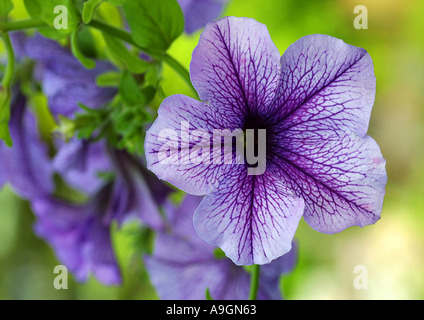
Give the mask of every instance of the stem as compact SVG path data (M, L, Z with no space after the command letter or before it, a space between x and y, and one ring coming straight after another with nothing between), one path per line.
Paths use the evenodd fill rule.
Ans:
M41 19L37 18L33 18L31 19L20 20L14 21L9 21L5 23L3 31L5 32L22 30L34 28L45 27L48 25Z
M178 73L185 82L192 88L193 92L197 95L197 93L191 82L190 75L186 68L171 56L166 53L160 52L155 51L141 46L135 43L130 33L124 30L116 28L110 25L104 23L100 21L94 19L87 25L94 28L107 33L135 47L154 58L161 60L165 63L169 65L174 71Z
M8 60L3 80L2 81L2 87L8 90L9 89L11 88L12 80L14 72L15 58L14 52L10 39L9 35L7 32L3 32L2 35L3 40L5 48L7 52L7 58Z
M260 267L260 265L253 265L252 268L251 276L250 291L249 296L249 300L256 300L259 287Z
M8 61L2 82L0 88L0 139L4 140L5 144L10 147L13 145L9 130L8 123L10 119L10 105L12 93L11 92L12 82L14 74L15 57L13 47L10 40L9 34L6 32L1 32L0 34L3 39L4 45L7 53L7 57Z

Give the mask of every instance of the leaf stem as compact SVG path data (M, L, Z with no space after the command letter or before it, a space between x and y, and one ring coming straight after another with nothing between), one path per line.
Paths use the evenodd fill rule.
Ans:
M3 80L2 81L2 87L6 89L10 89L11 87L14 72L15 58L13 47L10 40L9 34L6 32L2 32L1 36L2 36L4 44L7 54L7 64Z
M131 33L94 19L87 24L87 25L91 27L107 33L139 49L154 58L162 61L170 66L186 83L193 91L196 96L198 95L191 82L190 75L186 68L171 56L164 52L159 52L137 45L133 39ZM13 21L9 21L4 24L3 32L15 31L35 28L46 27L47 25L42 19L36 18Z
M12 93L11 91L13 76L14 76L15 56L12 44L11 43L9 35L7 32L1 31L0 35L3 40L4 44L7 54L7 64L3 79L2 80L0 88L0 139L4 140L7 146L11 147L13 143L10 134L8 123L10 119L10 105Z
M260 269L260 265L253 265L252 267L251 276L250 291L249 296L249 300L256 300L258 292L259 286Z
M45 27L48 25L41 19L39 18L31 18L29 19L20 20L14 21L7 21L4 25L4 27L3 31L6 32L22 30L34 28Z
M87 25L107 33L128 43L154 58L161 60L165 63L169 65L174 71L178 73L183 80L191 87L193 91L197 96L197 93L191 82L190 75L186 68L171 56L166 53L153 50L141 46L135 43L130 33L124 30L116 28L110 25L104 23L100 21L94 19Z

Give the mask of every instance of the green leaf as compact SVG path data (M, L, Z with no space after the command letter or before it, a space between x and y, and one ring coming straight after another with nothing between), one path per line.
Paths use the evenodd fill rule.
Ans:
M9 34L6 32L1 35L7 54L7 63L6 68L4 72L2 81L0 87L0 139L4 140L6 144L10 147L12 146L12 140L11 138L8 124L10 119L10 107L12 95L12 91L11 89L15 72L15 56L12 44L10 40ZM5 5L4 12L8 10Z
M205 294L206 300L214 300L211 295L210 292L209 288L206 288Z
M163 52L167 50L175 39L183 32L184 24L184 18L180 6L176 0L162 0L158 1L146 0L127 0L123 7L124 13L131 31L134 42L143 47Z
M68 35L75 30L79 23L79 19L78 15L77 10L74 6L72 0L24 0L25 6L29 14L33 17L37 17L42 19L49 25L50 29L54 30L58 33Z
M41 12L40 4L35 0L24 0L24 4L27 12L28 12L30 16L35 18L40 16Z
M8 123L10 119L10 108L11 96L11 92L10 90L3 87L0 87L0 139L4 140L7 146L12 147L13 143L10 134Z
M70 119L63 116L59 115L59 126L57 131L61 133L64 138L68 140L76 134L79 139L93 139L93 133L96 131L100 131L97 138L100 138L102 134L101 130L106 124L109 111L104 109L92 109L80 103L78 103L79 106L84 112L76 113L74 118Z
M96 7L103 1L101 0L87 0L89 1L85 2L83 7L82 14L82 19L85 24L87 24L92 20Z
M78 46L77 40L78 30L76 30L72 33L71 38L71 49L74 56L88 69L93 69L95 66L96 65L94 61L84 56L79 49Z
M107 49L113 58L122 64L126 69L132 73L138 74L145 72L149 68L150 64L146 61L143 60L130 52L122 42L116 38L105 33L102 34L107 45Z
M97 86L102 87L118 87L121 78L121 74L117 72L111 71L110 72L106 72L97 76L96 81Z
M141 99L141 94L139 90L138 86L133 76L128 72L124 72L121 78L121 80L119 86L119 92L121 95L123 100L127 105L132 106L137 104Z
M77 42L79 50L84 54L84 56L93 58L93 59L98 56L98 54L95 42L95 38L91 32L90 28L86 27L82 27L84 28L79 29L77 37Z
M122 6L126 1L127 0L109 0L107 1L114 5L118 6Z
M160 79L162 72L162 64L152 64L146 71L144 76L146 84L152 85L152 86L156 87L159 85Z
M147 105L150 101L151 102L156 94L156 88L152 86L146 86L140 90L144 99L140 104L143 106Z
M140 89L133 75L128 72L124 72L121 79L119 86L119 92L125 104L129 106L137 106L135 105L144 106L148 104L154 97L156 90L153 86L148 86Z
M126 149L128 152L133 153L141 154L143 151L144 140L143 127L147 119L146 114L144 108L133 107L123 106L113 117L113 123L116 134L117 139L115 143L116 147L122 149Z
M13 4L11 0L1 0L0 5L0 23L4 22L6 19L8 14L13 8Z

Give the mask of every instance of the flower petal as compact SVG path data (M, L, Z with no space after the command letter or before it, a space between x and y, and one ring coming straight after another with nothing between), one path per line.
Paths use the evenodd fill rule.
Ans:
M196 195L204 195L215 189L224 172L231 169L232 165L226 165L228 158L231 164L237 162L233 155L233 147L231 143L221 148L221 137L214 134L214 130L220 130L224 128L231 128L221 132L230 137L231 129L235 125L225 118L218 112L204 103L182 95L174 95L164 100L158 111L158 117L146 133L145 148L148 169L152 171L161 179L166 180L185 192ZM207 149L209 154L199 162L193 162L193 146L203 147ZM205 133L206 137L199 142L193 141L195 129ZM214 144L219 148L216 155ZM223 154L224 159L220 159Z
M200 1L196 0L178 0L184 15L185 23L185 32L192 33L205 26L209 22L219 17L223 9L223 7L229 0L204 0Z
M35 227L36 233L50 243L54 249L59 259L75 276L77 280L82 282L87 281L88 277L91 272L95 275L98 280L107 285L113 285L121 283L120 271L113 250L110 235L110 226L103 224L92 209L91 204L81 205L69 204L57 199L47 197L45 198L39 198L32 202L32 207L38 219Z
M215 300L247 300L249 289L249 275L241 267L237 267L228 260L214 260L212 255L208 260L198 261L191 261L187 263L177 263L151 256L145 256L145 262L152 282L160 298L166 300L200 300L205 299L206 288Z
M171 192L171 188L165 185L146 169L138 158L131 155L124 151L115 149L109 148L108 154L115 168L116 173L111 190L108 190L103 197L109 199L108 206L102 208L101 212L104 212L103 220L112 223L112 220L117 220L119 224L126 222L127 219L138 218L155 230L159 230L163 228L164 224L160 214L159 206L165 202L167 197ZM102 197L100 197L100 207L102 207Z
M270 286L275 287L275 282L279 280L280 275L285 274L290 272L294 269L298 259L298 245L296 241L293 241L291 249L289 252L268 264L261 266L261 281L263 278L268 280L267 283Z
M201 100L207 101L213 106L218 109L241 128L244 114L249 110L253 112L265 110L267 106L273 99L278 81L280 68L279 63L280 54L271 39L266 26L252 19L246 18L226 17L207 25L200 38L198 46L194 49L190 68L191 78Z
M170 202L165 204L164 209L167 214L167 218L174 234L178 235L196 242L199 242L199 236L197 234L194 228L193 221L193 216L195 211L202 201L203 197L198 196L186 195L181 204L176 208L174 204ZM206 244L206 246L211 247L203 241L200 241L201 242Z
M238 267L229 259L225 257L218 258L214 256L214 248L199 238L194 229L192 216L202 197L187 195L179 207L168 207L167 213L172 229L160 232L157 238L153 255L144 257L147 270L158 294L161 299L205 299L205 292L207 287L214 300L237 299L244 300L248 298L250 286L250 276L243 267ZM261 268L258 295L258 299L282 299L279 290L279 276L283 273L289 272L293 266L297 251L295 247L290 252L266 265Z
M367 131L371 112L375 96L376 80L374 74L372 61L366 50L346 44L341 40L325 35L311 35L302 38L290 46L283 55L281 59L281 77L276 99L271 108L270 114L278 114L278 118L285 128L301 123L317 123L321 126L325 126L344 130L349 129L361 136L365 136Z
M285 186L267 174L259 176L247 175L246 169L235 170L221 183L216 191L206 196L196 211L194 218L195 227L200 237L209 243L220 247L233 262L238 265L266 264L288 252L291 247L291 243L304 209L303 200L290 194Z
M305 124L300 124L286 131L281 138L281 145L274 160L282 181L298 196L305 200L305 219L311 227L321 232L328 233L333 233L341 231L350 226L357 225L362 227L376 222L380 217L387 178L385 168L385 161L376 142L368 136L361 137L338 130L325 130Z
M54 158L53 163L54 169L65 178L66 182L79 190L91 195L97 192L104 182L99 178L98 174L110 171L112 168L110 161L107 156L105 143L101 142L92 142L74 139L67 143L63 142Z
M120 271L113 251L110 234L110 226L103 224L101 220L93 209L91 203L80 205L69 204L57 199L47 197L45 198L39 198L32 202L32 207L38 219L35 227L36 233L50 243L54 249L59 259L75 276L78 281L83 282L87 280L90 273L92 272L98 280L107 285L113 285L121 283Z
M10 131L13 142L13 146L9 147L0 141L0 163L1 179L5 182L10 182L14 190L23 198L30 199L48 194L52 192L54 188L53 179L53 172L47 146L42 140L39 133L35 117L30 110L26 108L26 98L19 92L13 99L11 111L11 118L9 124Z
M114 68L111 64L101 61L96 61L96 68L88 70L74 57L70 51L62 47L58 43L38 35L27 40L26 49L28 56L38 62L38 75L42 82L43 90L47 97L50 110L55 117L60 114L69 117L73 117L76 113L82 110L78 105L79 102L91 108L98 108L102 106L111 99L116 94L116 90L112 88L101 88L96 85L96 77L104 72L113 70Z

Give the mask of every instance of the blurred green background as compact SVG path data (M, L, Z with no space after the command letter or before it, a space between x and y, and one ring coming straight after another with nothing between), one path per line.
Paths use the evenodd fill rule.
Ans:
M343 39L346 43L365 48L373 58L377 82L376 100L371 119L369 134L378 142L387 161L388 182L381 220L374 225L363 228L354 227L335 235L320 234L312 229L302 220L296 235L300 252L298 264L293 273L282 277L281 286L286 299L424 299L424 169L424 1L378 0L342 0L338 1L284 0L231 0L223 15L251 17L267 25L272 38L282 54L291 43L308 34L321 33ZM33 216L27 203L16 197L7 186L0 194L0 299L155 299L156 295L143 270L141 257L137 250L131 227L114 233L114 243L124 274L124 285L120 287L104 287L94 279L85 284L77 284L71 277L68 290L55 290L53 286L54 276L53 269L58 263L50 247L34 235L32 230ZM182 35L168 52L188 68L192 51L198 41L200 31L192 35ZM164 67L164 90L167 95L176 93L191 94L189 88L173 71ZM356 5L365 5L368 10L368 29L354 29L353 22L356 15L353 10ZM364 266L367 270L367 289L355 289L355 266ZM15 1L15 8L11 18L25 18L26 14L21 1Z

